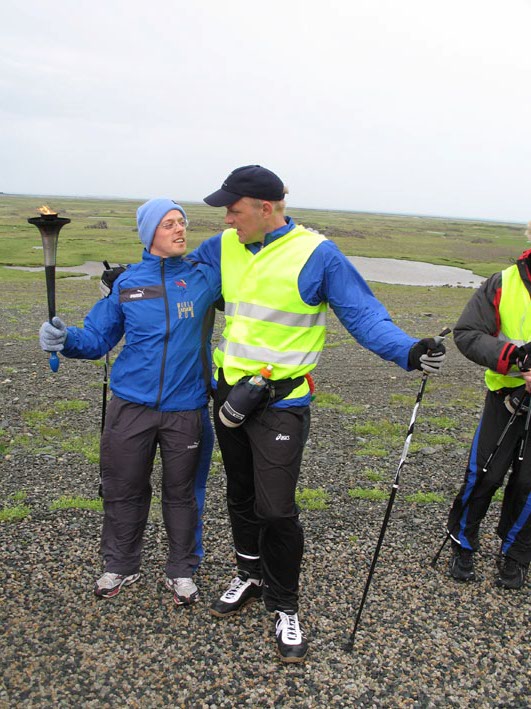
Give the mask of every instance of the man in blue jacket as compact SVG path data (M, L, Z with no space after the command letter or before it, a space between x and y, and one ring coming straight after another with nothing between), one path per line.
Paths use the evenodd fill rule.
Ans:
M443 345L432 338L414 339L396 326L359 273L333 242L304 228L284 214L286 188L278 176L259 165L249 165L234 170L225 180L221 188L203 200L213 207L226 207L226 230L206 241L187 257L212 266L221 272L226 322L224 334L214 354L215 365L214 422L227 476L227 501L236 553L237 574L221 597L214 602L210 610L216 617L229 617L262 596L267 610L275 613L277 649L283 662L301 662L307 654L308 643L298 621L299 577L303 551L303 533L295 500L295 490L310 422L310 391L306 376L316 365L324 343L325 311L329 305L347 330L362 346L407 370L418 369L437 373L445 357ZM265 365L272 365L273 398L266 399L239 427L227 428L218 413L237 381L259 373Z
M191 577L200 560L196 550L195 532L198 525L198 506L194 491L195 473L200 457L210 383L210 342L213 320L213 304L220 294L219 272L203 265L195 266L182 258L186 251L186 214L181 206L169 199L152 199L137 210L138 232L144 248L141 262L130 266L118 277L109 296L97 302L85 318L83 328L67 327L58 316L40 327L40 344L45 351L61 351L65 357L99 359L125 336L125 343L113 367L111 386L113 397L109 403L101 443L101 468L104 508L101 548L106 573L95 583L94 592L98 597L111 598L139 578L142 538L148 517L152 492L150 480L157 444L162 458L162 510L169 543L169 552L166 565L166 586L173 592L176 605L185 605L197 601L199 592Z

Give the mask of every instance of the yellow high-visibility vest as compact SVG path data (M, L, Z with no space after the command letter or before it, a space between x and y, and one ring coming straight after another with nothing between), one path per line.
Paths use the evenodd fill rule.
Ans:
M267 364L273 365L271 380L301 377L315 368L324 345L326 332L325 324L327 304L308 305L301 299L298 288L298 277L311 254L327 238L308 231L298 224L294 229L269 244L254 256L238 239L236 230L230 228L222 233L221 244L222 293L225 300L225 329L213 357L215 366L222 367L227 384L233 385L244 376L257 373ZM296 398L309 393L307 380L294 389L286 398Z
M501 327L498 339L507 342L511 342L519 346L531 341L531 297L519 274L517 264L502 271L502 287L499 311ZM510 372L506 375L500 374L488 368L485 373L485 383L492 392L504 387L513 388L522 386L523 380L517 366L512 366Z

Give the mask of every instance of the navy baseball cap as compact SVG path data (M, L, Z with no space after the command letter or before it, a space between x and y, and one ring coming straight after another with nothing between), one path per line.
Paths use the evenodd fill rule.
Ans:
M204 202L210 206L217 207L225 207L236 202L243 197L248 197L270 201L281 201L285 195L285 189L282 180L273 172L259 165L248 165L236 169L231 172L223 183L220 189L204 198Z

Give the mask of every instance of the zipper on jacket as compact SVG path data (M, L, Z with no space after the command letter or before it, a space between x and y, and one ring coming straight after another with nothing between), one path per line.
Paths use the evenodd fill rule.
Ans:
M163 349L160 378L159 391L156 403L154 408L159 409L163 392L165 365L168 345L170 334L170 316L169 305L165 281L165 260L161 258L161 276L164 298L166 321L166 330Z

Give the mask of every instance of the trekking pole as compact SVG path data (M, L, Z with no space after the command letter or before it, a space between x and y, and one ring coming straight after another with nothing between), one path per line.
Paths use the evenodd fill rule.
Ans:
M104 374L103 383L102 400L101 423L101 433L103 433L105 422L106 415L107 397L108 384L109 380L110 356L108 351L105 356L104 365Z
M108 351L105 355L104 366L103 386L102 391L101 425L100 429L100 433L103 434L104 427L105 423L107 403L107 395L109 378L110 360L110 355ZM98 492L100 498L103 497L101 478L101 465L100 468L100 480ZM105 269L110 269L110 265L106 259L103 262Z
M105 356L104 367L103 387L102 400L101 423L101 433L103 433L104 426L105 422L107 401L107 394L109 377L110 359L110 355L108 351ZM108 270L111 268L109 263L106 259L103 262L104 268Z
M369 572L353 629L349 640L345 647L345 652L352 652L354 643L355 635L360 621L363 609L377 561L379 553L383 540L394 502L399 486L400 472L405 462L410 445L418 411L423 397L429 375L424 371L412 413L407 434L398 466L396 472L382 526L373 557ZM443 340L445 336L452 331L448 328L442 331L438 337L434 338L438 344Z
M498 451L510 428L516 419L527 393L524 388L523 394L519 399L505 427L499 437L482 470L483 473L486 473L488 468ZM442 544L430 563L431 567L434 569L443 550L456 527L452 530L448 530ZM523 458L523 452L527 443L529 429L531 406L528 410L526 421L525 438L522 442L520 452L522 456L521 461ZM470 496L466 503L461 510L460 518L468 506L470 500Z
M109 377L110 359L108 351L105 356L102 400L101 423L100 433L103 434L104 427L105 423L107 402L107 393ZM98 496L103 499L102 475L101 466L101 460L100 463L100 480L98 488Z
M531 401L528 401L528 407L524 429L524 431L521 439L518 459L521 463L524 458L524 454L527 447L529 437L529 433L531 417ZM525 393L528 394L527 390Z
M495 447L489 456L482 470L484 474L487 470L488 466L491 462L498 451L509 429L514 422L518 414L527 393L524 388L524 391L522 395L519 399L515 408L502 433L496 443Z

